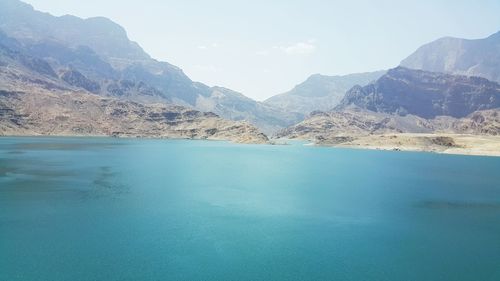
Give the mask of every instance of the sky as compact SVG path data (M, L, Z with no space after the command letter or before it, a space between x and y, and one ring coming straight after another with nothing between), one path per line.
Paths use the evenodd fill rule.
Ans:
M139 43L153 58L171 63L181 68L192 80L199 81L211 86L222 86L241 92L250 97L259 100L288 91L312 74L338 75L392 68L423 44L445 36L473 39L485 37L500 30L500 0L416 0L412 1L392 0L345 0L341 1L331 0L254 0L250 1L236 0L145 0L137 1L115 0L25 0L37 9L57 16L69 14L85 18L96 16L103 16L111 19L125 28L130 39Z

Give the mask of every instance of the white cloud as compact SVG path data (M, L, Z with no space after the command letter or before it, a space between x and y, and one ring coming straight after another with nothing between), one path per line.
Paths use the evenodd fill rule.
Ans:
M276 45L272 47L268 50L263 50L256 52L256 54L261 56L265 56L269 55L272 51L280 51L288 55L308 55L313 54L316 50L316 40L314 39L309 39L309 40L302 42L298 42L293 44L287 45Z
M289 55L309 55L315 52L316 48L314 40L309 40L305 42L300 42L287 46L279 46L279 49Z
M206 50L211 48L213 49L219 47L219 44L215 42L213 43L212 43L208 45L199 45L197 48L201 50Z

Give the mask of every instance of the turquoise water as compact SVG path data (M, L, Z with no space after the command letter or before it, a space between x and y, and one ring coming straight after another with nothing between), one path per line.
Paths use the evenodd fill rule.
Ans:
M331 280L466 280L477 281L500 280L500 158L322 148L301 145L277 146L242 145L205 141L88 139L68 138L0 138L0 280Z

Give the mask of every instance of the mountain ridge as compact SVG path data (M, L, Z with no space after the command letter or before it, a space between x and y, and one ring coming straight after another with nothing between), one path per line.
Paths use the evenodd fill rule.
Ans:
M204 113L190 108L174 105L158 98L162 94L145 83L125 80L112 80L108 79L92 80L96 77L89 78L70 65L64 64L52 57L47 58L34 56L30 45L21 43L0 32L0 135L56 135L138 137L211 139L231 140L236 142L255 143L264 143L268 141L267 137L247 122L226 120L213 113ZM151 99L149 103L121 98L129 95Z
M255 108L251 113L247 112L244 118L270 133L299 121L296 117L275 108L242 96L238 99L233 95L225 99L220 99L220 91L216 93L217 88L210 87L202 83L193 81L177 66L151 58L136 42L130 41L124 28L105 17L96 17L85 19L69 15L57 17L36 10L30 5L16 0L0 1L0 28L9 36L19 41L29 50L31 55L43 57L57 72L61 69L71 69L77 71L87 78L99 84L102 89L112 80L125 80L137 83L144 83L156 89L158 94L153 102L171 103L191 107L198 110L204 110L203 105L196 104L199 99L208 100L212 103L218 102L223 104L210 108L217 114L229 119L241 120L242 113L230 111L237 101L241 107ZM149 97L145 99L141 96L128 95L119 98L130 99L147 103L152 101ZM222 103L229 100L229 104Z
M414 70L399 66L390 70L375 82L363 87L357 86L348 91L336 109L341 110L353 105L372 111L403 115L411 114L425 118L431 118L441 115L446 115L458 118L463 117L475 111L500 107L500 84L480 77L447 74L420 70Z
M320 143L350 143L356 140L356 136L364 136L407 133L428 134L463 134L486 135L500 135L500 84L481 77L472 77L410 69L400 66L390 70L376 81L365 86L355 86L347 92L343 100L334 110L327 112L316 111L303 121L278 133L278 137L308 139L316 140ZM415 141L413 137L405 138L410 142ZM369 142L373 138L365 138Z
M306 115L315 110L328 110L333 108L340 102L346 91L355 85L359 84L364 85L378 78L386 72L382 71L369 72L330 76L319 74L314 74L310 76L303 82L297 85L291 90L285 93L273 96L264 101L264 103L292 112L297 112L301 114Z
M483 77L493 81L500 82L500 30L484 38L478 39L467 39L451 37L444 37L428 43L421 46L413 53L401 61L400 65L408 68L462 75Z

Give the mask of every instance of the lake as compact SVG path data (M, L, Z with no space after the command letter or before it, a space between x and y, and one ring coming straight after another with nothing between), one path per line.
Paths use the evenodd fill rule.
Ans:
M500 157L484 157L312 147L297 143L279 146L261 145L243 145L211 141L92 138L0 138L0 280L285 280L445 280L500 281Z

